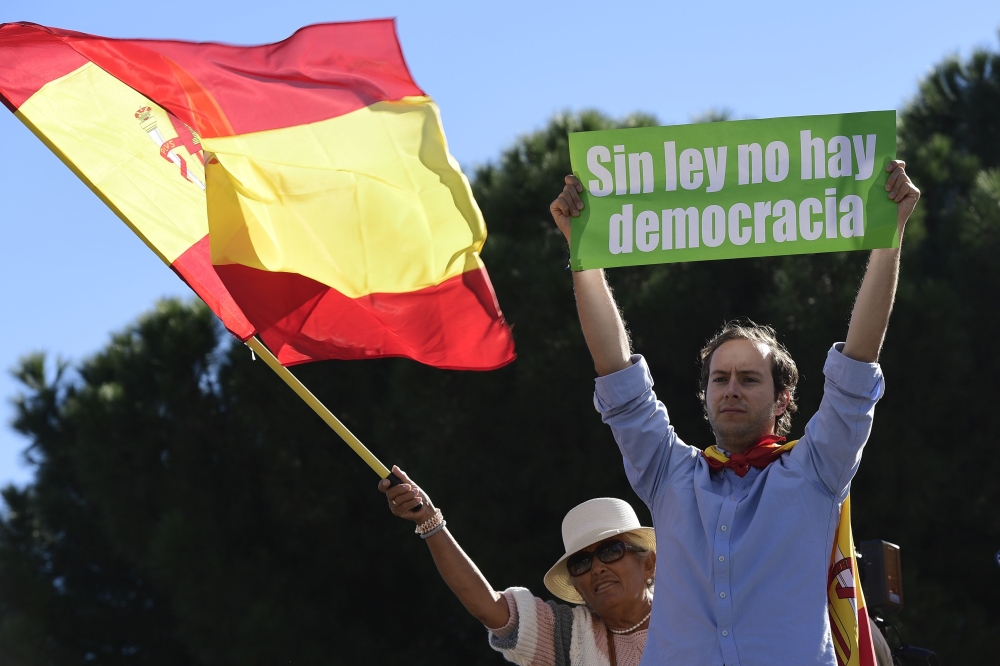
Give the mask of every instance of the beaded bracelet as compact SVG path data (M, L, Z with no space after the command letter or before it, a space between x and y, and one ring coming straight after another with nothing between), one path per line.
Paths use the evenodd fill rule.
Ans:
M443 529L447 524L445 520L442 520L442 522L427 532L419 535L421 539L425 540Z
M415 527L415 533L419 535L424 535L436 528L443 523L443 517L440 509L436 509L433 516Z

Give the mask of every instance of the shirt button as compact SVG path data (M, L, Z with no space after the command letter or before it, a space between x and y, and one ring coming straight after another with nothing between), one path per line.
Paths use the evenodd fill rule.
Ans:
M721 598L726 598L726 594L725 592L721 592L720 595Z
M723 562L725 561L725 557L723 556L719 556L718 560L721 562Z
M720 530L724 532L727 531L727 527L726 525L722 525Z
M728 636L728 631L723 629L722 634L724 637Z

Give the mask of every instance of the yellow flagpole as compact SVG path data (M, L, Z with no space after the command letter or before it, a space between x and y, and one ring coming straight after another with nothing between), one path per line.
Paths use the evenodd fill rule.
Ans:
M395 486L398 481L388 468L379 461L346 426L307 389L289 370L282 365L267 348L255 336L248 339L246 343L265 363L345 441L382 479L389 478Z

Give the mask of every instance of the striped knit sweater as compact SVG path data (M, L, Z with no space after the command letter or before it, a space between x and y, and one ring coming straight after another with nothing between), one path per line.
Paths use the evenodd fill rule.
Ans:
M523 588L510 588L503 593L510 609L510 619L505 627L489 630L490 645L508 660L521 666L610 666L606 628L600 617L582 606L574 606L542 601ZM614 636L617 666L638 666L646 642L647 630L641 630L631 634Z

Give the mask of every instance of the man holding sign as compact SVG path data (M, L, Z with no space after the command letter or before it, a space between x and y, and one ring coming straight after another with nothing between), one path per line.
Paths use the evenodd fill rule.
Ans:
M643 357L633 353L621 316L601 270L586 270L589 260L578 251L589 241L578 222L593 205L602 174L593 172L589 193L576 176L567 176L564 190L550 207L556 223L574 249L573 272L579 317L597 372L595 403L619 444L630 483L652 512L657 538L656 594L643 663L695 666L754 666L865 663L836 646L828 613L828 575L839 518L871 427L874 405L884 391L878 359L895 294L902 232L920 194L907 175L903 161L878 158L875 140L861 139L864 161L885 166L863 175L885 185L878 203L874 187L866 186L863 200L836 207L829 219L812 220L813 204L806 195L794 204L796 218L804 207L808 224L786 223L780 232L818 226L835 234L854 241L860 214L877 223L883 201L896 209L894 227L875 246L856 301L845 343L836 343L827 355L824 400L795 447L782 443L789 426L798 374L794 363L769 327L729 325L702 350L702 400L717 443L704 453L683 443L674 430L665 408L652 391L653 381ZM723 224L708 229L707 236L728 238L724 249L754 239L753 210L757 203L771 205L760 245L775 239L774 198L761 197L743 210L735 201L736 217L714 202L691 206L702 220L721 211ZM655 230L648 217L638 228L633 206L630 224L618 203L618 257L630 242L633 252L656 231L658 252L676 251L679 227L667 228L658 212ZM675 176L717 193L724 187L725 150L714 150L695 175L691 152ZM643 158L633 159L636 176L618 189L643 195ZM781 150L773 148L773 177L801 165L788 161L781 167ZM600 219L604 242L614 240L614 224L590 210L590 220ZM832 160L810 157L811 178L822 164L828 177ZM686 226L683 230L705 244L702 224ZM850 170L840 161L838 177L859 176L857 162ZM753 150L747 148L748 184L753 184ZM664 251L663 233L670 233L671 247ZM828 151L828 142L821 141L814 150ZM739 163L727 170L739 178ZM618 162L625 173L629 166L624 158Z

